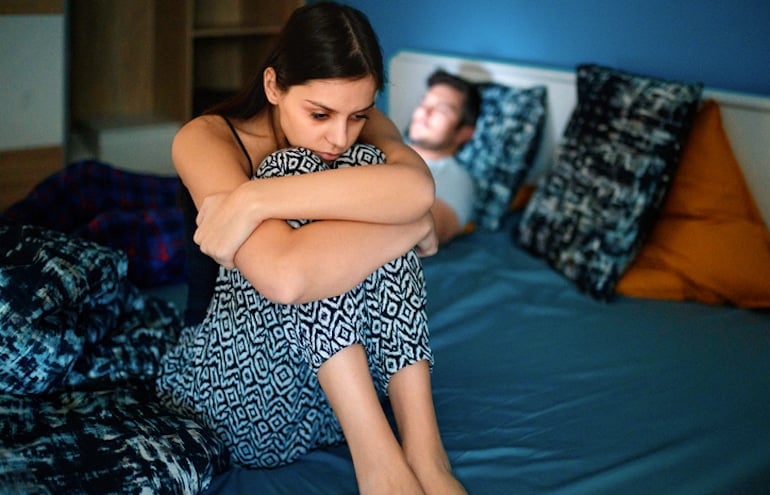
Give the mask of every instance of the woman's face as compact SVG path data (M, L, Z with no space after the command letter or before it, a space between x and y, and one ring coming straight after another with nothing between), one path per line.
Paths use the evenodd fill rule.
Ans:
M269 101L277 107L281 129L290 145L309 149L326 161L332 161L356 142L374 104L376 85L373 77L368 76L357 80L341 79L326 79L312 80L304 84L292 86L285 91L271 89L266 79L266 91Z

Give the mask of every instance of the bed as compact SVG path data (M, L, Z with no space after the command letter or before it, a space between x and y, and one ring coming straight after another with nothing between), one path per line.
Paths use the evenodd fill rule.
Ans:
M591 230L588 260L575 256L575 246L545 229L568 222L562 213L576 206L565 200L551 218L543 205L551 204L566 175L550 172L577 151L561 144L586 130L569 123L589 81L642 77L590 64L571 71L442 54L405 51L391 59L387 100L390 115L403 129L431 71L440 67L483 83L490 109L504 100L527 112L516 114L505 132L516 131L517 169L503 174L507 187L498 187L499 174L486 178L484 211L470 230L424 261L432 346L435 354L434 399L444 442L456 474L471 494L758 494L770 491L770 273L767 223L770 217L770 154L770 97L738 94L690 85L675 88L677 97L691 98L692 114L679 142L692 142L706 101L716 101L723 127L745 180L734 180L734 170L715 175L701 166L694 177L720 178L719 202L733 217L708 210L708 200L689 196L696 186L670 185L685 173L684 158L695 152L689 143L673 155L682 165L642 176L644 187L622 174L614 175L616 195L648 206L637 210L627 251L607 253ZM153 374L152 357L106 375L101 394L131 395L118 410L91 406L94 374L89 389L48 396L33 412L37 420L18 421L13 408L30 399L24 395L4 395L1 491L56 492L56 483L81 483L72 491L99 493L169 493L352 494L357 492L349 451L342 445L310 453L289 466L268 470L250 470L228 464L226 455L204 428L159 409L144 386ZM23 468L10 469L9 452L21 445L19 430L39 443L51 437L28 425L41 425L70 404L83 404L81 423L61 422L73 429L90 425L88 418L123 415L133 425L163 417L163 423L139 430L124 426L119 435L110 430L108 450L120 450L121 438L152 447L130 457L134 472L88 466L98 458L76 442L64 451L79 457L64 468L49 464L27 473L27 486L18 483ZM138 289L125 288L110 296L111 305L133 316L118 335L149 334L157 356L179 328L173 309L181 310L184 286L166 283ZM707 210L701 221L736 233L739 243L687 252L671 261L671 233L654 229L670 221L677 228L690 229L694 204ZM95 259L106 258L125 279L125 258L96 249ZM727 259L701 256L719 247L736 254ZM518 190L532 192L522 207L516 202ZM601 216L603 223L629 219L619 214ZM559 240L544 247L526 236ZM26 449L27 454L56 451L56 444L45 444L47 450ZM586 216L571 239L585 233ZM142 411L126 410L124 404L142 404ZM88 381L77 373L69 385ZM83 246L72 240L74 252L85 252ZM602 254L601 270L590 264ZM558 243L561 257L547 250ZM504 121L497 113L490 126ZM615 213L616 203L601 208ZM87 441L98 443L98 430ZM681 205L673 199L685 194Z

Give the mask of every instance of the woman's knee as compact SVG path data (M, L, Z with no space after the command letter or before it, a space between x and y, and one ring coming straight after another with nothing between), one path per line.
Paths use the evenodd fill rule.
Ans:
M368 144L355 143L332 163L327 163L309 149L297 147L278 150L267 156L261 163L256 172L256 177L262 178L310 173L335 168L384 163L386 158L383 152L376 147Z
M351 166L379 164L385 163L386 158L383 152L376 147L369 144L355 143L334 162L334 168L339 168Z
M255 176L259 178L267 178L316 172L328 169L328 167L321 158L308 149L296 147L278 150L268 155L260 164L256 171Z

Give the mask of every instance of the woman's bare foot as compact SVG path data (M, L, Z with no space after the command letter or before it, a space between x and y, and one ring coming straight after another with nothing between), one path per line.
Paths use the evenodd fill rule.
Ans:
M359 490L362 495L425 495L420 483L408 463L383 410L369 371L367 357L362 346L355 344L340 351L329 359L319 368L318 379L340 423L350 449Z
M410 464L418 479L426 495L467 495L467 492L460 482L454 476L448 462L436 462L432 459L426 459L424 458Z
M406 463L401 463L387 463L382 465L374 473L368 472L361 472L357 469L357 478L360 495L426 495L422 488L422 486L415 475Z
M420 361L402 369L392 377L389 386L390 399L401 438L401 445L407 462L418 479L423 490L428 495L464 495L468 493L454 476L445 450L442 443L433 405L429 365L426 361Z

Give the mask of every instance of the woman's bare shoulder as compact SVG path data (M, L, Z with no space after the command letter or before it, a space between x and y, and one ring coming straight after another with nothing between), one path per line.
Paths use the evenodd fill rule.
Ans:
M238 157L243 159L243 152L238 144L239 139L244 142L250 154L264 146L260 141L265 140L245 132L240 121L233 121L237 134L236 136L228 123L221 115L203 115L194 118L185 124L178 132L174 140L173 148L185 155L189 153L200 156Z
M202 115L192 119L181 127L177 134L177 139L191 139L195 140L203 138L220 138L226 135L228 131L226 122L222 117L214 115Z
M206 115L196 117L183 125L174 138L172 146L172 158L178 173L182 175L188 170L201 170L201 166L212 163L226 164L233 163L248 176L248 165L241 164L242 154L236 146L224 119L215 115Z

